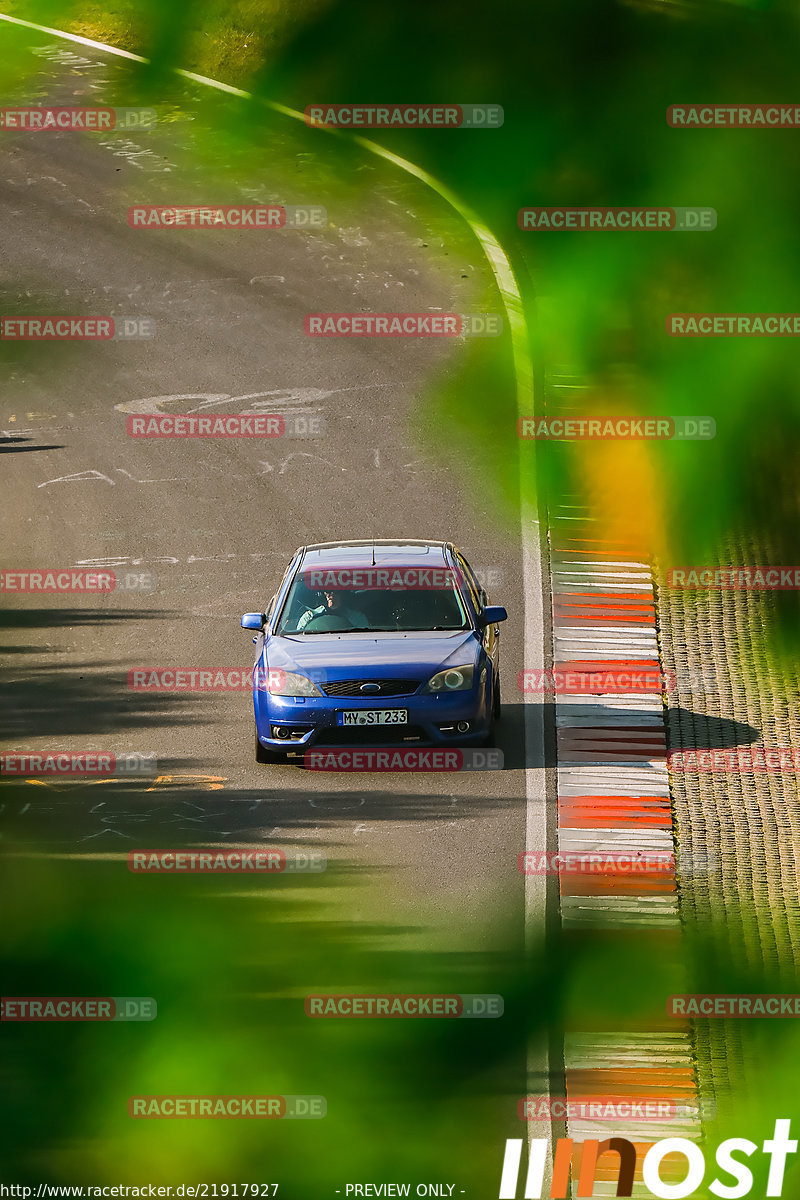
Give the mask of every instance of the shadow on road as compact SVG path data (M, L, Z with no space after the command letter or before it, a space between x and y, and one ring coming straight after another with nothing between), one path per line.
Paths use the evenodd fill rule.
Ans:
M88 608L44 608L0 609L0 630L65 628L93 625L107 625L128 620L147 620L164 618L174 620L182 616L181 613L152 609L102 609ZM34 651L41 651L42 647L33 647Z
M26 437L0 437L0 453L9 453L32 452L46 450L52 450L65 448L64 444L32 445L22 445L23 442L27 442L32 440Z
M16 664L4 673L0 710L4 738L20 738L82 736L89 738L112 731L135 730L162 724L184 725L203 719L205 705L196 696L162 694L128 690L126 670L112 663L63 666L45 661L45 665ZM73 608L0 609L0 630L9 633L37 630L68 629L91 625L109 627L122 622L168 618L173 615L162 610ZM54 654L54 647L38 645L13 645L2 647L2 652L17 656L35 654L45 656Z

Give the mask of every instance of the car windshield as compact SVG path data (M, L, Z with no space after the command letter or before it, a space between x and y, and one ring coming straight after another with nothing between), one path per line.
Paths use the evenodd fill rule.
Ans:
M295 577L283 607L275 633L312 635L320 633L376 632L462 630L469 627L466 611L452 574L442 570L426 574L434 578L435 586L349 588L331 585L329 589L309 586L309 578L321 572L302 572ZM421 571L419 583L424 583Z

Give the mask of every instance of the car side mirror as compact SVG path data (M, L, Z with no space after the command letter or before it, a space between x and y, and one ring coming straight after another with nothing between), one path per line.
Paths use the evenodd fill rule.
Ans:
M481 628L507 620L508 618L507 610L503 606L495 605L491 605L484 608L478 617L478 623Z
M250 612L243 615L241 619L241 627L245 629L261 631L266 621L266 615L263 613L254 613Z

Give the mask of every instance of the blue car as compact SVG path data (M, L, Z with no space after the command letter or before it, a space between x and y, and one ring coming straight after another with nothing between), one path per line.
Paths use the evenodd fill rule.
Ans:
M253 673L256 760L260 763L285 761L289 753L300 754L313 747L376 746L488 746L500 714L499 623L507 619L506 609L492 604L463 555L451 543L399 540L325 543L298 548L266 612L244 614L241 627L256 632L257 655Z

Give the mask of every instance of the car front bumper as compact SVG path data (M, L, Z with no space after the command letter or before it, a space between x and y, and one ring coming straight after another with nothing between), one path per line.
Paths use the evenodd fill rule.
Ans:
M386 745L463 746L478 745L490 732L491 716L486 686L479 686L462 692L412 695L381 700L377 698L328 697L306 698L272 696L261 690L254 691L254 709L259 740L265 748L299 752L316 745ZM339 712L356 712L377 709L407 710L408 718L405 724L365 726L359 725L341 726L338 722ZM275 736L278 729L288 731L288 736ZM465 722L470 726L467 730L459 730L458 725Z

